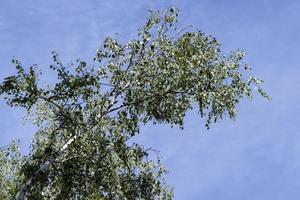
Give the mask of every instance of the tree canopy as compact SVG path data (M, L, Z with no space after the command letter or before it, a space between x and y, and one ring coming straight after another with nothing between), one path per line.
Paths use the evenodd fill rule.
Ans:
M23 67L20 61L16 59L11 60L17 70L16 74L5 78L0 86L0 93L11 107L24 107L31 121L38 127L29 154L22 157L18 152L16 143L0 151L0 199L9 199L17 197L19 199L151 199L172 199L172 189L165 184L164 175L167 171L151 148L146 148L129 140L139 133L140 126L147 123L162 123L183 128L185 113L191 109L198 109L200 118L204 119L206 128L226 115L233 119L237 116L236 106L244 96L251 99L253 88L264 97L269 98L260 85L262 81L254 77L245 76L247 70L252 69L243 63L245 52L235 51L226 56L222 53L219 42L212 36L207 35L200 31L189 31L192 27L177 28L178 8L171 8L164 11L151 11L144 26L139 29L137 38L123 44L117 38L109 37L103 40L103 46L98 49L93 61L87 62L80 59L73 63L66 64L61 61L58 54L53 52L53 63L49 66L57 75L55 82L51 81L46 85L42 85L39 78L43 75L37 66Z

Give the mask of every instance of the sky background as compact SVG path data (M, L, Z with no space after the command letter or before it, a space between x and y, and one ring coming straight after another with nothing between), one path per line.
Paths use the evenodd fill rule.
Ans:
M175 189L175 199L197 200L201 199L210 200L268 200L297 200L300 195L300 84L299 51L300 37L300 1L282 0L236 0L218 1L214 0L182 1L144 1L140 0L130 1L75 0L71 1L61 0L2 1L0 5L0 80L16 71L10 61L14 57L20 59L26 67L34 63L46 72L51 60L51 51L55 50L60 54L63 61L67 62L80 58L91 60L105 36L110 36L118 33L121 40L135 39L138 28L143 24L148 8L161 9L176 6L181 10L179 26L192 24L194 30L197 28L216 37L221 43L224 51L229 52L238 48L247 51L246 62L253 66L253 73L265 80L264 87L273 98L270 102L259 97L251 101L244 100L239 106L239 115L237 120L233 121L226 119L215 125L208 132L204 126L204 122L198 117L196 112L189 112L186 119L185 129L171 128L165 125L143 127L141 133L135 140L147 146L159 150L163 161L170 171L167 177L167 183ZM30 124L23 124L22 119L24 112L20 109L11 109L0 99L0 147L7 144L13 139L20 139L22 151L26 152L30 143L34 129Z

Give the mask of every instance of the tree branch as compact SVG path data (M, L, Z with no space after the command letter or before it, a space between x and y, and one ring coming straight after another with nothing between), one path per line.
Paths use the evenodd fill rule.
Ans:
M38 96L38 98L43 99L41 100L47 101L47 102L52 104L58 108L58 109L63 110L63 108L58 104L52 101L48 98L44 96Z
M42 174L46 172L54 161L55 159L54 155L51 155L49 159L42 164L41 165L39 169L23 184L22 183L21 189L17 198L17 200L24 200L27 192L30 188L33 182Z
M127 106L133 105L147 100L159 95L159 96L163 96L167 94L173 93L174 94L186 94L195 95L195 93L191 93L188 91L192 88L190 88L185 91L175 91L171 90L167 91L160 95L161 94L155 94L139 100L133 102L125 103L121 105L110 110L109 110L105 113L103 114L107 114L115 111Z
M50 167L55 161L57 159L57 155L59 154L51 154L48 159L41 164L39 169L24 183L22 185L20 191L18 195L17 200L24 200L26 195L26 194L35 180L44 173L48 171ZM66 150L70 145L72 143L80 136L80 132L78 130L75 135L66 142L61 149L59 153L60 154Z
M192 27L192 25L189 25L181 29L173 35L170 39L171 40L172 40L178 35L187 29Z

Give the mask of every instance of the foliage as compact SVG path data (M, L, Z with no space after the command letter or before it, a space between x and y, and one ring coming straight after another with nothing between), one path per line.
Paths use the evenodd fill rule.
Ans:
M19 152L17 141L13 141L9 146L1 148L0 151L0 199L14 199L15 196L19 189L18 187L21 183L20 176L18 173L20 170L22 162L22 158Z
M212 122L216 122L227 114L231 119L236 117L236 106L243 97L251 98L253 85L263 97L268 97L260 87L261 80L253 77L245 78L242 71L250 68L241 64L245 53L237 51L228 56L221 54L220 45L214 37L205 35L202 31L186 32L188 26L178 30L175 25L177 21L178 11L175 7L162 12L151 11L146 23L140 30L137 38L124 44L114 38L106 38L91 64L81 60L67 65L60 61L58 54L53 52L53 64L49 66L57 75L56 83L41 87L38 79L40 75L35 65L27 71L17 59L13 60L18 74L5 78L0 88L0 92L11 106L25 107L35 124L39 127L30 153L20 168L11 167L12 172L18 169L18 173L10 176L2 182L20 187L19 199L43 199L172 199L172 192L166 185L163 178L166 170L155 157L152 150L128 141L139 132L140 125L148 123L163 123L183 127L185 114L188 109L198 108L200 117L206 119L206 127L209 128ZM13 182L14 179L22 179L22 185L19 181Z

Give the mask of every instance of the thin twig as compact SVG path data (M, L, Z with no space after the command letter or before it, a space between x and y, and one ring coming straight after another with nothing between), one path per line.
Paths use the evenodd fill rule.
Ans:
M192 25L189 25L181 29L173 35L170 39L171 40L172 40L178 35L187 29L192 27Z
M43 99L41 100L47 101L47 102L52 104L61 110L63 110L63 108L58 104L52 101L48 98L44 96L38 96L38 98Z

